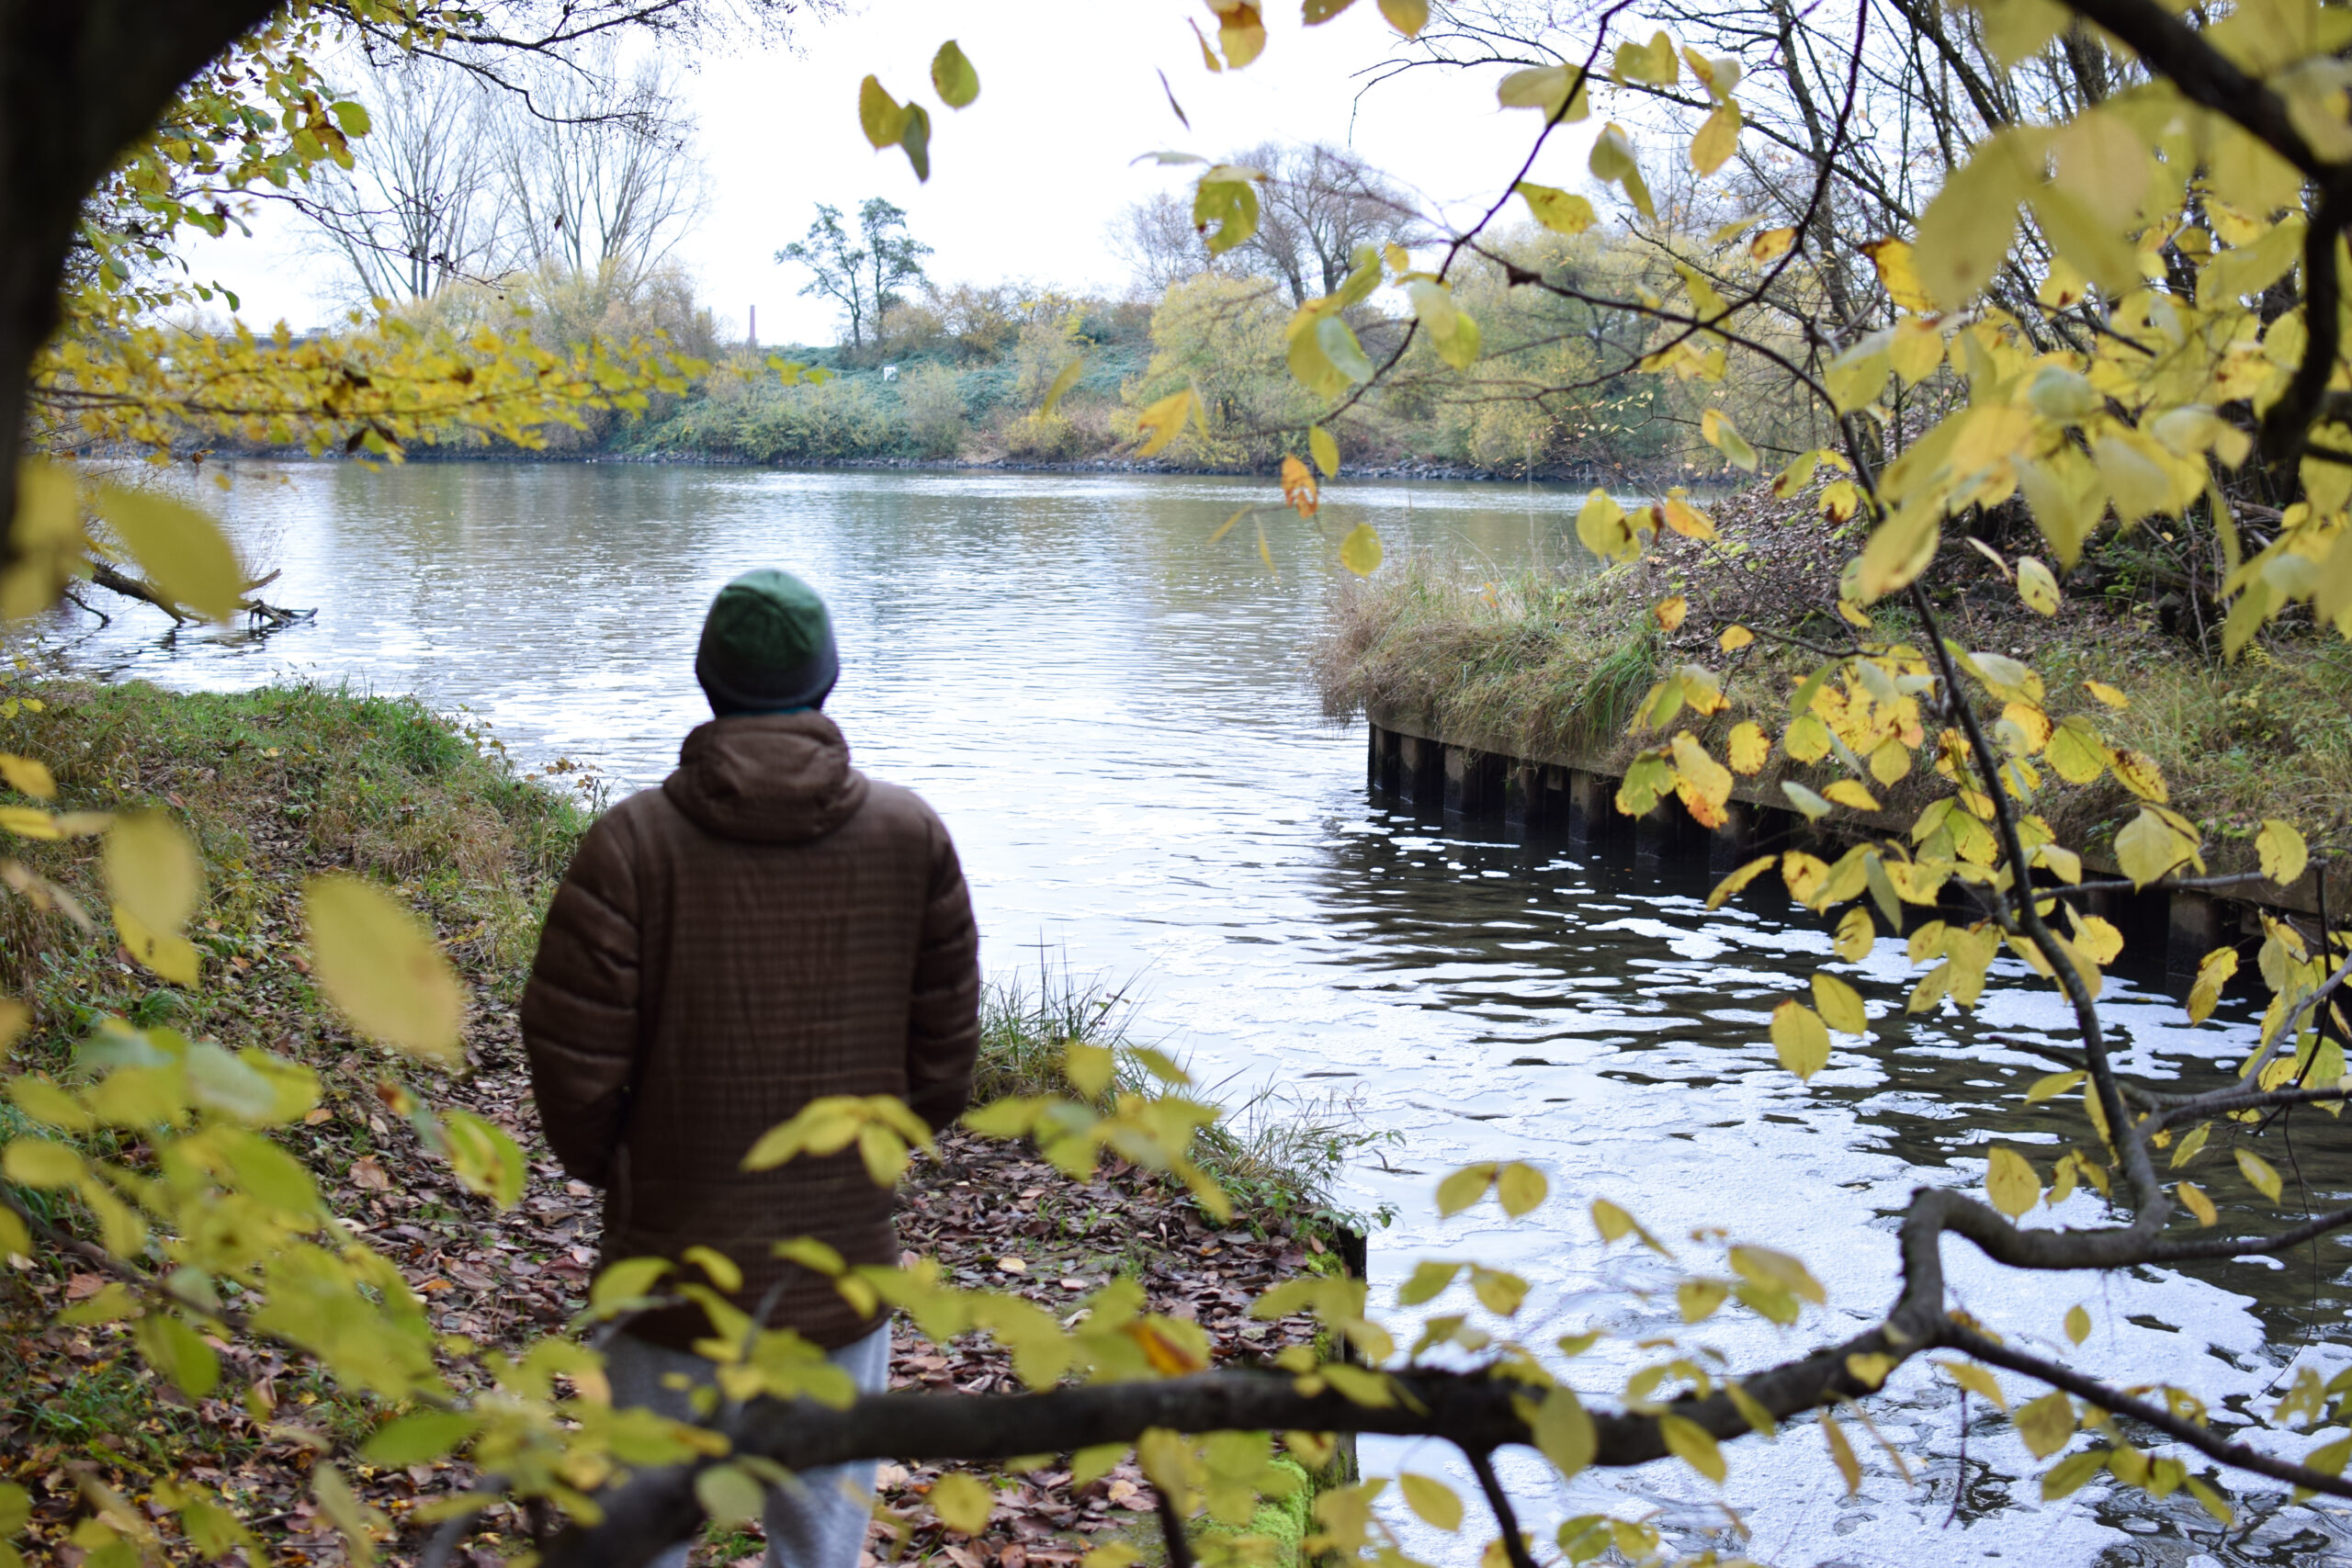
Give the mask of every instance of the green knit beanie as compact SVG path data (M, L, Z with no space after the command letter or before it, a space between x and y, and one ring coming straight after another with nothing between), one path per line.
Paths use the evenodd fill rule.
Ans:
M828 612L817 592L797 577L778 570L761 569L740 575L719 591L706 617L695 663L696 676L718 715L786 711L820 705L838 677L838 655Z

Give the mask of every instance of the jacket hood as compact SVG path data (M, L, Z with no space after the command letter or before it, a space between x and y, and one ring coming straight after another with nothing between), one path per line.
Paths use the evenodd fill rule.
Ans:
M865 802L869 781L851 765L848 745L833 722L818 711L729 716L703 724L689 733L681 749L680 766L662 785L666 797L695 825L720 838L758 842L802 842L827 836L850 819Z

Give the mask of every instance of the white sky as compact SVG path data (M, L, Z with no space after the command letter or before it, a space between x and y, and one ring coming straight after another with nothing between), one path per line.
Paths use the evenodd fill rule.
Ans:
M800 34L797 48L703 57L683 81L712 188L709 209L678 251L707 304L738 331L756 305L761 342L833 342L838 323L829 305L797 296L805 273L772 261L778 247L804 233L820 200L848 209L877 194L909 209L911 232L935 248L930 274L941 281L1027 278L1067 286L1121 286L1125 272L1106 246L1105 227L1121 207L1155 188L1185 186L1187 170L1131 163L1138 154L1169 148L1215 156L1268 139L1343 142L1453 213L1480 209L1506 186L1539 125L1533 111L1498 109L1492 92L1501 72L1413 72L1355 105L1353 72L1385 58L1396 41L1370 0L1309 32L1290 3L1267 6L1271 45L1246 71L1209 74L1186 20L1213 21L1198 0L1045 0L982 7L963 0L881 0ZM189 255L198 278L217 278L240 294L246 321L306 328L326 320L326 269L266 213L254 240L197 241ZM873 151L857 128L856 86L870 71L900 100L918 95L933 116L932 181L918 185L900 150ZM960 112L939 104L927 79L932 52L956 37L982 79L978 100ZM1536 179L1587 189L1585 134L1548 146ZM1170 111L1154 68L1164 69L1194 129L1188 133Z

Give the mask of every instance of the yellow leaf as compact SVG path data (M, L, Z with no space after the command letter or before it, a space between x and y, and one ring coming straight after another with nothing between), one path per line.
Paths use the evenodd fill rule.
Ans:
M1430 10L1428 0L1379 0L1379 8L1383 16L1397 32L1408 39L1413 38L1427 25Z
M2078 1303L2071 1308L2065 1315L2064 1329L2071 1342L2078 1347L2086 1340L2092 1331L2092 1321L2086 1308Z
M1668 1451L1702 1475L1720 1485L1724 1479L1726 1472L1724 1462L1715 1438L1702 1427L1686 1418L1668 1415L1658 1417L1661 1438Z
M1464 1507L1458 1495L1449 1487L1433 1478L1404 1471L1397 1478L1400 1490L1411 1510L1429 1524L1442 1530L1452 1531L1458 1529L1464 1517Z
M1538 1449L1564 1477L1572 1477L1590 1464L1598 1450L1597 1430L1572 1389L1559 1385L1547 1393L1538 1408L1532 1434Z
M396 1048L445 1062L462 1060L461 1033L465 1006L465 990L427 930L408 911L378 888L347 874L311 877L303 889L304 916L316 977L328 997L359 1032Z
M1689 157L1692 168L1702 177L1713 175L1735 152L1743 121L1736 105L1728 99L1714 107L1693 138L1689 148Z
M1910 749L1897 737L1891 736L1871 752L1868 761L1871 776L1883 785L1891 786L1907 775L1911 770L1912 757Z
M2097 700L2106 705L2119 709L2129 708L2130 698L2116 687L2098 681L2086 681L2084 684L2086 691Z
M1855 989L1840 978L1817 971L1810 980L1818 1013L1829 1028L1849 1034L1865 1035L1869 1032L1868 1014L1862 999Z
M1710 756L1688 730L1677 733L1672 742L1673 762L1681 781L1711 806L1720 808L1728 798L1733 784L1731 773Z
M1250 0L1205 0L1210 9L1217 16L1219 26L1218 39L1228 68L1240 69L1252 62L1264 49L1267 36L1259 7Z
M1047 391L1040 408L1040 415L1046 417L1053 415L1059 402L1070 389L1075 386L1083 374L1084 365L1082 359L1074 358L1058 373Z
M1824 1412L1821 1417L1821 1427L1833 1461L1844 1481L1849 1496L1858 1494L1862 1476L1859 1461L1842 1428L1828 1413Z
M877 151L899 143L904 132L908 118L906 109L881 86L876 76L869 74L861 82L858 106L861 129L872 146Z
M2023 1441L2036 1459L2046 1458L2064 1446L2076 1430L2076 1416L2066 1393L2054 1390L2018 1409L2013 1420Z
M1577 528L1579 540L1595 554L1610 560L1631 560L1640 554L1639 539L1619 503L1602 488L1593 489L1577 513Z
M1325 478L1337 477L1340 465L1340 452L1335 438L1322 425L1314 425L1308 432L1309 449L1314 460Z
M1532 215L1544 228L1570 237L1581 233L1596 223L1597 216L1589 201L1584 197L1545 186L1521 181L1513 187L1525 200Z
M195 986L200 979L200 958L192 943L174 930L153 931L130 908L118 903L112 909L120 943L137 962L164 979L181 986Z
M1193 393L1188 388L1154 402L1137 416L1137 425L1153 433L1138 451L1138 457L1150 457L1160 452L1180 434L1192 412Z
M1780 227L1758 231L1749 240L1748 250L1751 260L1760 265L1768 265L1783 256L1792 248L1798 233L1794 227Z
M2066 782L2079 785L2093 783L2104 774L2109 765L2109 753L2095 730L2078 716L2070 716L2056 728L2046 746L2047 760Z
M1771 1018L1770 1037L1781 1066L1805 1080L1826 1066L1830 1050L1827 1030L1821 1017L1811 1009L1791 998L1779 1004Z
M166 814L144 810L118 817L107 831L102 864L110 897L119 908L128 911L142 928L160 936L176 935L203 896L202 861L187 835Z
M2282 1191L2281 1179L2277 1170L2265 1158L2242 1146L2234 1150L2236 1163L2246 1180L2273 1203L2279 1202Z
M1990 280L2007 254L2017 232L2018 204L2024 194L2023 179L2009 140L1997 132L1979 144L1968 164L1951 173L1918 220L1917 248L1911 259L1917 276L1938 303L1954 310L1966 306Z
M2307 845L2301 834L2290 824L2276 818L2266 818L2256 840L2260 870L2268 880L2282 886L2291 884L2302 875L2308 862Z
M2008 1408L2005 1393L1990 1371L1973 1363L1947 1361L1939 1361L1934 1364L1962 1389L1978 1393L2004 1411Z
M1933 559L1940 539L1939 508L1913 505L1894 513L1871 531L1860 559L1856 583L1864 602L1874 601L1905 587L1917 578Z
M1860 506L1862 498L1859 486L1851 479L1838 479L1825 487L1819 498L1820 510L1825 517L1835 523L1842 523L1852 517Z
M1661 600L1652 607L1652 615L1661 628L1669 633L1678 629L1686 617L1689 610L1689 602L1685 596L1677 593Z
M2141 752L2123 748L2113 752L2109 764L2119 781L2133 793L2158 805L2167 804L2169 797L2165 781L2153 761Z
M1711 519L1690 505L1683 491L1679 488L1670 492L1661 510L1667 525L1681 536L1703 541L1712 541L1719 537Z
M0 780L5 780L7 786L33 798L50 800L54 798L56 791L53 776L46 764L35 759L0 752Z
M1497 1167L1489 1162L1464 1168L1451 1173L1441 1181L1436 1194L1441 1217L1448 1217L1467 1208L1478 1201L1493 1183L1497 1174Z
M1707 443L1721 451L1732 465L1752 473L1757 470L1759 459L1755 450L1729 418L1718 410L1710 408L1702 412L1702 436Z
M977 99L980 88L978 74L956 40L950 39L942 45L935 54L931 72L933 86L943 102L958 110Z
M1861 784L1850 779L1840 779L1830 784L1822 793L1827 800L1857 810L1874 811L1878 809L1878 803Z
M1706 907L1710 909L1717 908L1728 898L1742 890L1765 871L1773 866L1777 859L1775 855L1767 855L1750 862L1733 872L1717 884L1708 897Z
M2181 1201L2192 1213L2199 1226L2211 1226L2218 1223L2218 1211L2209 1197L2193 1183L2184 1180L2178 1184L2176 1190Z
M1769 758L1771 742L1760 728L1751 721L1743 721L1734 726L1726 742L1726 761L1733 771L1744 776L1757 774Z
M1920 314L1933 314L1936 309L1914 266L1912 246L1899 239L1889 238L1869 243L1861 247L1871 258L1881 282L1894 303L1900 309Z
M1509 1216L1521 1217L1542 1204L1548 1194L1548 1181L1541 1172L1521 1161L1502 1164L1496 1175L1496 1190L1498 1201Z
M2084 1081L2087 1075L2080 1070L2048 1075L2036 1080L2029 1089L2026 1097L2026 1103L2030 1106L2068 1092Z
M1342 566L1358 577L1367 577L1380 566L1384 558L1383 545L1377 531L1368 523L1359 523L1342 541L1339 551Z
M2013 1220L2028 1212L2040 1201L2041 1190L2038 1176L2026 1159L2008 1148L1996 1146L1990 1153L1985 1188L1994 1208Z
M1869 911L1858 906L1841 919L1833 942L1834 950L1849 963L1858 963L1869 955L1874 947L1876 935L1874 924Z
M1905 386L1913 386L1931 373L1942 363L1946 345L1941 332L1934 322L1916 317L1906 317L1898 321L1888 344L1889 363Z
M1736 651L1753 643L1756 639L1754 634L1744 626L1735 625L1725 628L1718 639L1719 649L1726 653ZM1741 771L1751 772L1755 770L1749 769Z
M2060 590L2056 580L2048 568L2036 558L2029 556L2018 558L2017 565L2017 585L2019 598L2029 608L2044 616L2055 616L2060 607Z
M1519 70L1505 76L1497 87L1498 103L1504 107L1535 107L1563 123L1575 123L1588 117L1590 108L1582 70L1563 66Z
M2100 916L2080 916L2071 904L2066 912L2075 934L2075 944L2095 964L2104 966L2111 964L2125 945L2122 934L2113 924Z
M994 1495L989 1487L972 1476L961 1472L947 1472L933 1485L928 1499L936 1517L949 1529L967 1535L977 1534L986 1529L993 1510Z
M114 533L129 549L150 581L173 601L214 620L227 620L237 612L243 593L243 578L233 551L213 520L203 512L154 492L107 486L97 491L97 509Z
M2188 860L2198 847L2151 809L2144 807L2117 836L2114 848L2120 867L2137 887L2144 888Z

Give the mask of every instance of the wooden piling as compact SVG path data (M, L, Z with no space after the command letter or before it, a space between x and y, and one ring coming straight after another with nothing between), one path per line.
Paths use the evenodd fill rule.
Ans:
M2168 980L2193 978L2204 955L2218 944L2221 932L2220 909L2216 900L2200 891L2177 890L2169 895L2165 965Z

